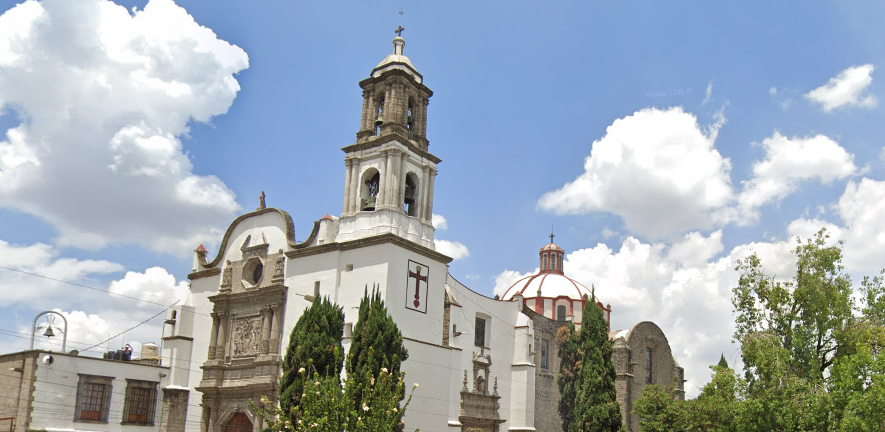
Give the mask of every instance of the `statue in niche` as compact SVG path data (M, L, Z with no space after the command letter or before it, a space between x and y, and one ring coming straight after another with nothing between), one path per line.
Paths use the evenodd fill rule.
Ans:
M221 285L223 287L231 287L232 272L232 268L230 260L227 260L223 273Z

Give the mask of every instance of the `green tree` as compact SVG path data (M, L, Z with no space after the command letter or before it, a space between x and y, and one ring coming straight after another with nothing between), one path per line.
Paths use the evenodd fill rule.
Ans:
M341 307L330 302L327 297L316 297L311 305L305 310L297 321L290 335L289 343L282 367L282 376L280 382L280 404L284 412L289 413L292 407L299 405L305 373L298 373L301 368L316 373L324 377L333 377L336 381L341 374L343 351L341 341L343 336L344 314Z
M607 326L601 310L594 301L595 295L585 301L581 328L578 335L581 363L574 382L575 396L572 419L565 432L616 431L621 430L622 422L615 387L616 372L611 358L612 352L612 343L608 336Z
M577 374L581 366L581 356L580 347L573 322L568 322L566 326L561 327L557 330L556 339L556 343L559 348L558 353L560 360L560 368L557 378L557 382L560 392L559 410L563 431L568 431L573 418L574 405L576 393L575 383L577 379Z
M360 303L358 320L354 326L350 349L345 366L349 381L353 381L353 385L347 386L350 400L356 403L364 399L366 390L372 387L371 379L378 376L384 368L392 375L400 377L400 363L408 358L408 352L403 345L403 339L400 331L390 315L381 299L380 292L373 287L371 294L366 290L364 297ZM397 403L403 399L405 394L402 388L396 399ZM354 408L361 408L361 404Z

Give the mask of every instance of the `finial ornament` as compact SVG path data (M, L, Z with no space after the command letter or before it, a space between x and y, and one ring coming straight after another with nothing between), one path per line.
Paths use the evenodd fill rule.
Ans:
M401 37L401 33L406 29L400 25L399 25L395 31L396 34L397 32L397 37Z
M550 240L551 245L553 242L553 238L555 237L553 233L552 234L552 230L550 236L549 234Z
M259 197L259 205L258 210L262 210L266 208L265 195L264 191L262 191Z

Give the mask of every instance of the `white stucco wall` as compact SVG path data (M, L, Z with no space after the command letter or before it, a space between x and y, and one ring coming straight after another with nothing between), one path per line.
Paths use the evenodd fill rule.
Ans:
M161 412L162 389L167 385L169 368L143 365L133 363L67 355L58 353L46 353L40 355L36 372L36 383L34 393L34 407L30 428L34 430L103 431L118 431L127 432L159 430L159 423ZM80 374L113 378L108 419L107 423L74 421ZM127 385L127 379L158 382L154 426L121 425ZM46 364L42 360L48 354L53 359L51 364Z

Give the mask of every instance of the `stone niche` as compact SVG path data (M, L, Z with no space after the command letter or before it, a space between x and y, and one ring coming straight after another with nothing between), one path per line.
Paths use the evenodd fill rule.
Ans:
M459 421L462 425L461 432L499 432L500 425L506 421L500 418L499 411L500 406L499 401L500 397L497 388L497 377L495 378L491 395L489 391L489 370L492 363L490 355L484 353L482 347L479 353L473 352L473 386L468 388L468 371L465 369L461 395Z

